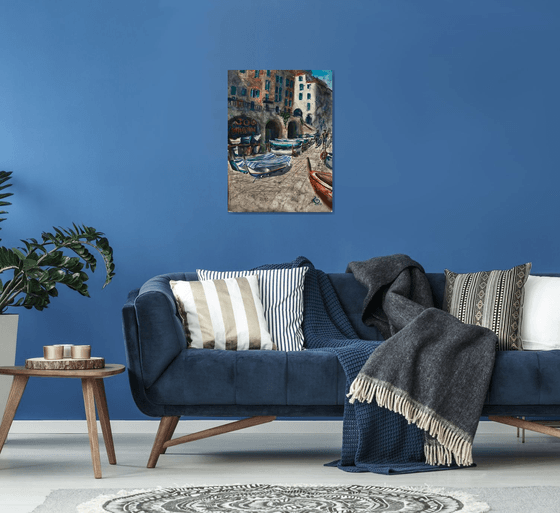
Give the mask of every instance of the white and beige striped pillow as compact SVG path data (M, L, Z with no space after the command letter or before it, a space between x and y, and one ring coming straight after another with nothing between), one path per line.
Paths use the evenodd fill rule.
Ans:
M187 337L189 347L196 348L232 350L266 349L271 350L276 348L268 331L259 292L257 276L197 281L169 281L174 295Z
M302 327L303 317L303 298L305 277L308 267L300 267L296 268L263 269L244 271L212 271L197 269L198 280L219 279L254 275L258 276L260 295L267 325L273 341L280 351L298 351L304 349L304 339Z

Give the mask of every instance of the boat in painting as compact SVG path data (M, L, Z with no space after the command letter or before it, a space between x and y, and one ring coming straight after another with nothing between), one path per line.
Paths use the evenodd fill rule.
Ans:
M299 138L303 139L304 142L304 146L307 147L311 146L315 141L315 136L311 134L304 134Z
M332 166L333 156L331 152L327 152L325 157L324 162L327 167L332 170Z
M272 153L266 153L268 154L245 158L236 158L229 162L234 169L243 173L247 173L256 178L271 176L286 170L291 164L292 158L287 155L276 155Z
M241 168L237 165L236 161L239 161L243 162L243 159L236 158L234 159L229 159L229 163L234 171L236 171L247 174L247 170Z
M325 160L325 164L328 168L332 170L332 163L333 159L332 154L328 154L326 159Z
M270 141L271 147L277 149L286 149L297 148L302 147L303 141L298 139L275 139Z
M295 139L275 139L270 141L270 150L277 155L292 155L301 153L303 145L303 141Z
M319 199L330 209L332 210L332 173L313 170L309 159L307 157L307 162L309 178L310 183Z
M270 142L273 143L282 143L288 145L293 145L297 146L301 145L305 146L306 145L310 143L308 142L315 141L313 137L311 138L304 135L302 136L296 136L295 138L287 139L289 138L279 139L275 139Z

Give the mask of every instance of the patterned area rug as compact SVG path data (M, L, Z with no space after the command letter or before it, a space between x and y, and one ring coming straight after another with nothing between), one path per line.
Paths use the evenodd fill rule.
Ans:
M114 495L102 495L77 507L78 513L123 513L127 512L150 513L160 512L201 513L241 512L280 513L357 512L450 513L454 512L469 513L482 513L490 510L489 506L462 492L448 492L424 488L402 488L371 486L298 486L256 485L199 486L176 488L161 488L149 490L122 491Z

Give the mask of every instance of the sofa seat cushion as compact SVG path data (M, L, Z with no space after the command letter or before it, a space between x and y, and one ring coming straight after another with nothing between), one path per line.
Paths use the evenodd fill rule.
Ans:
M550 351L497 351L492 378L486 404L491 405L560 405L560 349Z
M271 351L250 351L238 352L203 349L184 349L153 385L146 390L147 397L157 404L180 405L274 405L283 406L344 405L345 375L335 355L328 352L306 350L289 352ZM497 351L493 374L485 406L497 405L502 406L526 405L543 406L560 404L560 350L546 351Z
M345 376L336 356L332 353L312 350L300 351L246 351L240 352L190 348L182 351L162 374L156 382L146 390L147 397L157 404L180 405L298 405L302 406L315 405L344 405Z

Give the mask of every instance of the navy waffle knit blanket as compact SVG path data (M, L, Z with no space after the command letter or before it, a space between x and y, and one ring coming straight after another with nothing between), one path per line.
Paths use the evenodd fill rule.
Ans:
M426 441L425 432L413 423L409 423L403 415L380 406L374 401L350 401L348 397L351 386L366 363L378 348L383 347L384 341L366 341L359 338L345 313L329 278L325 273L314 268L313 264L304 257L299 257L289 264L268 264L258 269L267 269L300 267L309 267L305 280L303 329L307 351L329 351L336 355L346 375L346 394L343 422L343 440L340 459L326 465L335 466L347 472L372 472L382 474L401 474L458 468L455 462L449 462L445 465L432 465L427 463L425 449Z

